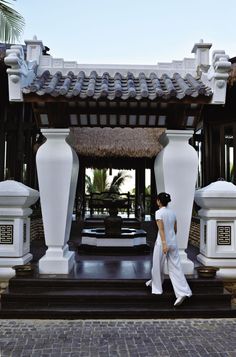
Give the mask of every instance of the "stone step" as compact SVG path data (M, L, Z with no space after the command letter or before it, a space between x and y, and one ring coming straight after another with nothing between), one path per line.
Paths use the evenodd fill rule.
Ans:
M110 247L94 246L86 244L79 244L81 245L77 246L75 250L78 250L79 255L80 254L87 255L108 255L112 256L116 255L119 256L121 255L126 256L130 256L145 255L150 254L151 249L150 248L149 244L145 244L129 247Z
M177 308L173 307L175 298L170 279L165 279L163 286L165 292L161 295L157 295L151 294L151 287L146 287L144 279L78 279L68 276L55 276L51 275L45 276L39 275L32 277L16 277L11 279L9 283L9 288L2 295L0 317L11 318L46 318L46 313L49 318L64 318L68 314L67 318L135 318L200 317L234 317L235 312L231 307L231 295L224 290L222 281L218 279L201 279L193 277L187 278L193 292L193 296L185 301L180 307L182 314L179 313Z
M85 289L89 291L95 289L99 291L102 290L138 291L147 291L148 289L145 284L145 280L141 279L91 279L86 279L62 278L49 276L45 277L40 276L38 277L12 278L9 282L9 292L28 291L32 292L35 291L47 291L52 289L73 290L83 290ZM202 293L206 294L219 293L223 293L223 281L216 279L205 279L187 278L188 282L194 294ZM172 285L170 279L165 279L163 286L163 290L166 292L173 292Z
M82 292L68 291L64 292L60 291L50 291L42 294L42 293L35 294L17 293L12 294L7 292L2 295L1 304L2 302L2 309L10 307L27 308L31 308L37 306L45 307L49 306L53 307L58 306L62 307L73 306L78 308L82 306L87 306L92 308L97 307L116 307L118 308L122 306L132 307L145 307L154 308L158 305L160 307L166 307L170 308L173 304L175 300L174 294L153 295L150 293L143 294L145 293L130 292L104 291L92 291L88 292L84 291ZM231 295L226 293L221 294L200 294L194 295L183 303L189 306L196 306L209 307L218 306L225 307L230 306Z
M151 309L146 307L142 308L125 307L117 309L118 308L94 308L92 309L87 307L76 309L69 307L63 309L59 307L53 309L49 307L43 308L36 307L31 309L14 309L14 308L2 310L0 312L0 319L100 319L149 319L186 318L236 318L236 310L223 307L212 307L210 306L206 308L201 307L187 307L182 305L177 308L172 307L170 308L162 308L156 307Z

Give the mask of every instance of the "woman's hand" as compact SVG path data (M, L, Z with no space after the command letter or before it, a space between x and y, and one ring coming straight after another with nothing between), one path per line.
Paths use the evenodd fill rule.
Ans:
M168 250L168 246L167 246L166 242L162 242L162 248L163 254L167 254Z

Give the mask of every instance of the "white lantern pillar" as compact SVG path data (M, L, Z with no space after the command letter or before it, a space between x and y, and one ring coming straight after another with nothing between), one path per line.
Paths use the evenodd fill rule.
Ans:
M164 147L155 159L154 168L157 190L158 193L162 192L166 192L170 194L172 200L169 204L176 214L177 218L177 239L180 255L182 268L185 274L193 274L194 266L193 262L188 259L185 250L187 247L192 214L192 210L197 176L198 164L198 157L195 150L188 142L193 134L193 130L167 130L161 138L160 142Z
M200 234L200 253L197 257L198 261L204 265L208 265L220 268L217 274L218 277L236 279L236 186L230 182L222 181L221 180L212 183L207 186L196 191L195 196L195 201L201 208L198 213L201 219Z
M65 140L69 133L69 129L42 129L41 131L47 140L38 150L36 159L38 175L40 195L46 245L48 246L46 253L39 261L39 272L42 274L68 274L74 265L74 252L69 251L67 243L68 241L71 227L73 208L79 167L79 163L77 155L73 149L67 144Z
M30 220L29 216L33 213L29 207L37 201L39 197L39 192L30 188L19 182L12 180L8 180L0 182L0 280L7 280L15 275L15 271L12 267L16 265L23 265L31 261L32 255L30 252Z

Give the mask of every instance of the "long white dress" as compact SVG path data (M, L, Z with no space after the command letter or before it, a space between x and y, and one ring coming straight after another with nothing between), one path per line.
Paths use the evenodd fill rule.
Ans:
M164 279L164 268L165 258L167 261L167 265L170 279L173 286L174 292L177 298L184 296L190 297L192 293L181 267L180 259L174 227L176 219L176 215L170 208L166 207L162 207L156 212L155 216L156 220L162 220L163 222L166 241L168 249L167 255L162 252L162 244L160 234L158 233L154 248L153 256L152 275L152 279L146 282L146 285L152 287L152 294L162 294L163 292L162 286Z

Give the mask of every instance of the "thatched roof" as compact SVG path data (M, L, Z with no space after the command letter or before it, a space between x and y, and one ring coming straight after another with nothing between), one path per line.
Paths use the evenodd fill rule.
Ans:
M164 129L158 128L87 128L71 128L71 132L68 141L80 156L101 157L101 158L114 157L141 158L152 158L156 156L162 148L158 140Z

